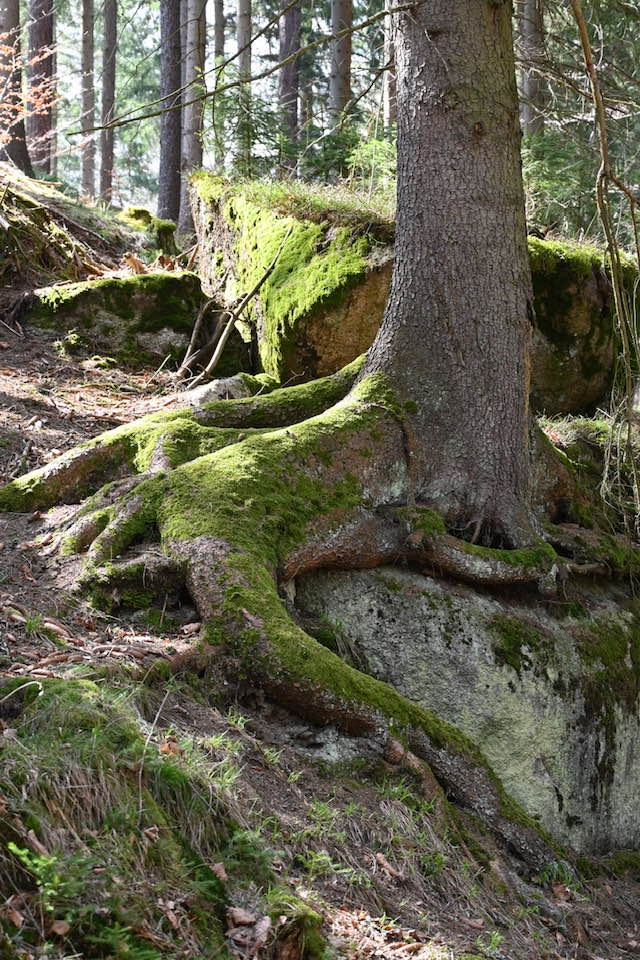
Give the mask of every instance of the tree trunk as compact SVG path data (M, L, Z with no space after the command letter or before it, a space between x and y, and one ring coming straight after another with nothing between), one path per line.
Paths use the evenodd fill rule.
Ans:
M206 27L204 20L205 0L188 0L187 9L184 73L184 99L186 104L183 110L181 173L181 191L179 229L184 234L192 232L193 226L189 196L189 181L191 173L202 165L202 124L203 108L201 100L188 104L203 91L203 80Z
M386 136L393 137L397 120L396 68L395 63L393 32L393 16L388 14L384 21L384 40L383 65L388 66L384 74L383 85L383 125ZM387 0L385 9L389 10L393 5L391 0Z
M340 116L351 98L351 72L352 36L349 34L331 42L330 102L329 107L330 114L334 119ZM331 0L331 30L334 35L343 30L351 27L353 22L353 11L352 0Z
M237 149L236 166L242 175L247 176L251 175L252 156L252 142L253 138L252 129L250 84L246 83L239 88L238 103L239 111L237 129ZM238 61L238 72L240 78L250 78L252 58L250 45L252 29L252 7L251 0L237 0L237 47L239 52Z
M224 147L224 124L221 120L221 115L214 98L212 102L212 117L214 140L214 168L219 174L224 171L225 152ZM225 50L225 25L224 0L214 0L214 61L217 66L224 60Z
M91 199L94 195L95 189L95 135L89 132L95 125L94 41L94 0L82 0L82 17L81 84L82 88L81 99L81 128L83 136L81 151L81 189L84 196Z
M521 92L522 96L521 113L523 132L528 135L542 133L544 126L544 110L546 103L546 84L536 68L544 63L545 55L545 42L543 8L543 0L521 0L519 7L519 28L524 64L521 75Z
M385 371L406 405L407 442L411 449L413 496L438 510L452 531L494 546L510 546L532 538L528 514L528 412L531 291L520 162L518 106L513 56L510 3L498 0L432 0L398 19L396 34L398 81L398 203L394 274L385 316L367 362L367 372Z
M178 222L180 210L181 111L179 108L162 114L160 124L160 148L158 214L160 218ZM167 107L180 103L181 71L181 44L180 5L174 0L161 0L160 12L161 42L161 87L160 94L163 99L163 107Z
M299 90L299 58L281 68L279 75L279 98L283 138L280 162L281 172L288 173L295 171L297 160L297 151L299 136L298 102ZM300 3L297 4L286 11L279 21L280 34L279 59L284 60L300 49L302 13Z
M29 9L29 51L28 62L29 110L26 121L29 150L34 166L45 173L50 174L52 170L53 101L55 97L54 62L54 13L53 0L30 0Z
M27 147L24 116L25 108L22 92L21 49L19 0L0 0L0 35L2 39L0 46L0 70L4 92L0 102L0 158L12 162L28 176L34 176Z
M104 29L103 52L101 120L103 126L107 124L113 119L115 102L117 51L117 8L118 0L104 0ZM113 183L114 151L114 129L107 127L101 131L100 139L101 145L100 194L103 201L110 203L112 199Z

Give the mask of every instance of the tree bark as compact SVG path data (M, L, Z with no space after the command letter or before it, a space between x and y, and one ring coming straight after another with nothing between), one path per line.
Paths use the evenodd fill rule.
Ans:
M101 120L103 127L113 119L115 104L117 53L117 12L118 0L104 0L104 24ZM114 129L107 127L101 130L100 140L101 146L100 195L103 201L110 203L112 199L114 163Z
M29 108L26 123L29 150L34 166L46 174L50 174L52 169L53 102L55 98L54 61L54 9L53 0L29 0L29 45L28 68Z
M193 232L193 224L189 196L189 180L191 173L202 165L203 152L201 139L203 108L201 100L184 106L182 122L181 175L181 193L179 226L180 232L185 234ZM206 27L204 17L206 4L204 0L188 0L187 11L184 70L184 98L187 103L203 91L203 80Z
M349 34L338 39L334 39L331 44L331 63L329 109L330 115L334 118L340 117L351 97L351 72L352 38ZM353 11L352 0L331 0L331 30L334 35L343 30L351 27L353 22Z
M238 104L239 111L237 129L237 149L236 166L242 175L247 176L251 175L253 134L252 129L250 84L246 83L239 87ZM238 72L240 78L247 78L251 75L252 53L250 44L252 29L252 5L251 0L237 0L237 47L239 52L238 61Z
M214 61L217 66L224 60L225 50L225 25L224 0L214 0ZM220 115L214 98L212 102L212 116L214 140L214 168L219 174L224 171L225 154L224 147L224 124L220 119Z
M543 7L543 0L521 0L519 7L519 28L524 64L521 75L521 92L522 96L521 113L523 132L528 135L542 133L544 126L544 110L546 103L546 83L536 68L545 61L545 41Z
M81 94L81 128L83 136L81 150L81 189L84 196L91 199L94 195L95 189L95 136L90 132L95 125L95 87L94 64L94 0L82 0Z
M299 94L299 58L281 68L279 75L279 99L282 122L283 139L280 162L280 169L284 174L294 172L297 164L297 151L299 136L298 98ZM302 14L301 5L298 3L286 11L279 21L280 38L279 59L284 60L300 49Z
M393 32L393 16L388 14L384 21L384 41L383 64L389 68L384 72L383 86L383 125L386 136L390 137L394 135L397 117L396 69L395 62ZM391 0L386 0L386 9L389 10L392 6Z
M369 356L365 372L384 371L406 404L404 414L414 497L439 511L451 532L494 546L512 546L530 541L528 447L529 343L532 290L526 243L525 215L519 151L519 124L511 25L511 4L502 0L433 0L398 18L396 34L398 81L398 204L394 275L384 320Z
M3 95L0 99L0 159L10 161L30 177L34 175L27 147L25 127L25 106L22 94L20 18L19 0L0 0L0 34L2 38L0 45L0 82L3 87Z
M179 108L162 114L160 124L160 149L158 215L161 219L168 219L178 223L180 208L181 113ZM161 88L160 92L165 108L180 103L181 71L181 40L180 5L174 0L161 0L160 13L161 39Z

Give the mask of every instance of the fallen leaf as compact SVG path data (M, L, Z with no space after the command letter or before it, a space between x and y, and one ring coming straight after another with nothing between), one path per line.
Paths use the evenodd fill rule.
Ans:
M460 922L466 926L473 929L482 929L484 926L484 922L482 919L468 918L461 918Z
M7 907L6 912L7 919L18 929L22 927L24 923L24 917L19 911L12 907Z
M236 927L242 925L251 925L257 922L257 916L239 907L230 907L227 911L227 917L231 926Z
M225 867L223 862L219 862L212 865L211 869L215 876L223 883L228 882L228 876L226 872Z
M569 889L563 883L555 882L551 884L552 893L555 899L561 901L566 901L570 900L571 894Z
M71 928L69 923L63 920L57 920L52 923L50 930L53 933L59 936L66 936L69 932Z
M392 866L381 852L377 852L375 855L375 860L389 876L397 878L402 876L401 872Z

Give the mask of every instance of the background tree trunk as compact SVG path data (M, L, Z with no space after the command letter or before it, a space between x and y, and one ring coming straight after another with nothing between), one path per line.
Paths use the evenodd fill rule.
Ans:
M340 116L351 98L351 72L352 36L350 34L332 41L331 46L330 101L329 107L330 115L335 118ZM331 30L334 35L344 29L351 27L353 22L353 11L352 0L331 0Z
M237 131L237 153L236 164L240 173L246 176L250 175L252 162L252 143L253 139L251 113L251 102L250 85L246 83L239 88L238 102L239 112ZM238 51L242 51L238 57L238 71L241 78L250 76L252 59L250 42L252 29L252 7L251 0L237 0L237 45Z
M396 69L395 64L393 32L393 16L388 14L384 21L384 41L383 64L391 66L384 72L383 85L383 125L386 136L393 136L397 119ZM392 6L391 0L386 0L386 9L389 10Z
M118 0L104 0L104 24L101 120L102 125L108 124L114 115L116 79L117 51L117 12ZM100 186L100 197L107 203L111 202L113 187L114 153L114 130L107 128L102 130L100 135L101 151Z
M541 133L544 128L544 110L546 103L546 83L535 68L537 64L543 64L545 57L545 43L543 5L543 0L521 0L519 7L519 27L524 64L521 75L521 92L522 96L521 113L523 132L527 135Z
M52 171L53 98L55 100L54 59L54 0L29 0L29 34L28 79L30 107L26 122L27 136L30 156L35 167L49 175ZM43 105L37 106L38 101Z
M224 123L220 109L213 99L212 104L212 118L214 138L214 166L216 171L220 173L224 171L225 154L224 145ZM214 62L218 65L224 60L225 50L225 25L224 0L214 0Z
M283 172L295 171L297 160L297 149L299 137L298 103L299 89L299 58L281 68L279 75L279 99L282 119L283 145L281 150L280 167ZM279 59L282 60L290 56L300 48L302 12L300 3L298 3L286 11L279 21Z
M394 275L384 321L369 355L366 372L385 371L405 403L407 445L411 454L413 495L444 515L451 532L495 546L512 546L533 539L528 510L528 441L529 344L532 291L527 249L519 147L520 134L512 41L511 4L473 0L431 0L398 19L395 30L398 77L398 204Z
M0 63L2 82L6 91L2 99L0 115L1 128L0 159L9 160L30 177L34 175L27 147L24 116L24 103L22 93L22 72L20 68L21 49L19 0L0 0L0 33L3 37L3 42L0 46Z
M179 228L181 233L190 233L193 229L193 224L189 199L189 179L191 172L201 166L203 156L201 139L203 107L202 102L187 103L203 91L203 80L206 28L206 24L204 20L205 0L188 0L186 29L184 81L185 88L183 95L186 104L182 112L181 185Z
M180 108L162 114L160 124L160 151L158 205L158 216L163 219L169 219L177 223L180 211L181 112ZM181 41L180 4L173 0L161 0L160 13L161 39L161 97L166 99L162 106L170 106L180 102L181 96L178 92L181 85Z
M84 196L90 198L94 197L95 187L95 135L88 132L95 126L95 88L94 65L94 0L82 0L82 18L81 81L82 86L81 103L81 128L83 135L81 151L81 189Z

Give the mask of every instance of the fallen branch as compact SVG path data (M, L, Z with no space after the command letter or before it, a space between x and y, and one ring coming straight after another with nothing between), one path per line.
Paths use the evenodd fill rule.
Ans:
M191 386L193 387L200 383L204 378L210 375L217 365L221 357L234 325L248 305L258 293L275 268L286 243L292 231L292 225L284 236L272 261L250 292L244 296L237 307L233 310L228 311L228 320L219 338L212 357L203 371L192 381Z

